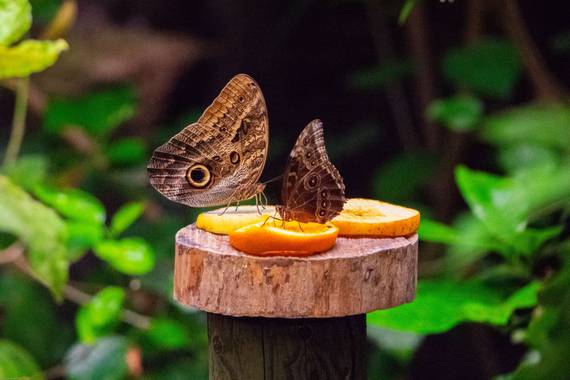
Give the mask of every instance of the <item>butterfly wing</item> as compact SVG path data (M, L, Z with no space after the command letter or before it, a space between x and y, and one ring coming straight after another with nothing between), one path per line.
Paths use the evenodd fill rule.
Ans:
M151 185L168 199L194 207L226 205L232 202L250 198L258 192L261 186L258 181L263 169L267 155L268 143L268 117L264 98L258 84L250 77L244 74L240 74L231 79L214 101L204 112L197 122L186 127L167 142L155 150L147 167Z
M319 223L323 223L333 218L341 212L345 201L345 188L342 177L330 161L325 149L322 124L321 120L313 120L304 129L298 138L290 155L284 177L282 188L282 199L283 205L279 209L282 218L288 220L294 219L302 222L315 221Z

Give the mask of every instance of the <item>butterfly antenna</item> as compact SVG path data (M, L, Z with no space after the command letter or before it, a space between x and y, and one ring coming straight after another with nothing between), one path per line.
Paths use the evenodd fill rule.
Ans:
M282 178L283 176L283 174L280 175L275 177L267 181L261 183L265 185L269 183L274 182Z

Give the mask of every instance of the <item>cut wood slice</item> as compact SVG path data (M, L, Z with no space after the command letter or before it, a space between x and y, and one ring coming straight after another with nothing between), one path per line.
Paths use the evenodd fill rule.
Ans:
M241 206L236 209L232 207L227 209L222 208L201 213L196 220L196 226L201 229L213 233L226 235L235 230L245 226L265 221L269 217L275 214L275 209L272 205L262 209L255 206Z
M348 200L345 204L342 212L330 222L339 228L339 236L366 236L389 237L406 236L415 233L419 227L420 219L420 214L418 210L395 205L377 200L358 198L353 198Z

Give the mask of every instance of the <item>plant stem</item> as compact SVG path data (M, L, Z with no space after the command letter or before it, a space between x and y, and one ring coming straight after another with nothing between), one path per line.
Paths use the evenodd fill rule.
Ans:
M4 160L4 167L15 163L22 143L25 131L25 127L29 89L29 78L26 77L18 80L16 91L16 96L13 119L12 125L12 129Z
M34 279L41 282L29 266L25 259L24 254L25 249L23 244L18 241L0 252L0 258L4 259L0 261L0 265L10 263L20 270ZM122 321L142 330L148 329L150 327L152 318L148 316L140 314L124 308L121 317ZM92 298L91 294L86 293L79 289L68 284L65 287L63 292L66 299L80 305L88 303Z
M559 101L567 96L567 92L563 85L556 79L552 73L548 71L547 65L536 44L526 27L521 10L516 0L509 0L504 2L504 16L501 21L516 47L521 54L523 63L526 67L529 77L535 88L539 99L551 101Z

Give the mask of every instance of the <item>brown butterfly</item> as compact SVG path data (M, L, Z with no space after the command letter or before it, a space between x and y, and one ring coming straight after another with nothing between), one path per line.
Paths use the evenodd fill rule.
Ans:
M195 123L190 124L164 144L155 150L148 165L149 179L152 186L168 199L194 207L228 205L232 202L253 198L263 191L265 185L258 182L266 161L268 145L268 118L265 100L258 84L249 75L239 74L230 80L213 102Z
M296 220L300 222L314 222L323 223L333 218L341 212L346 200L343 180L338 171L329 160L325 149L322 124L321 120L312 120L304 129L299 136L290 155L284 175L282 187L282 205L277 206L277 210L282 220Z

